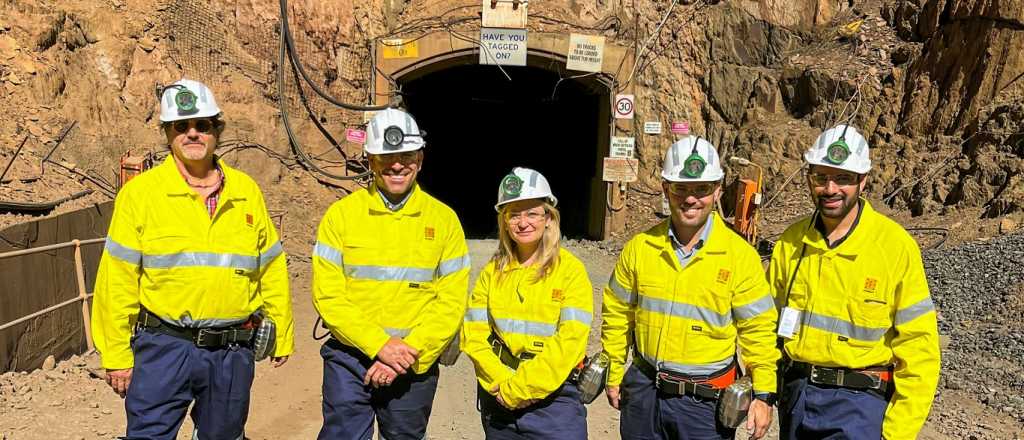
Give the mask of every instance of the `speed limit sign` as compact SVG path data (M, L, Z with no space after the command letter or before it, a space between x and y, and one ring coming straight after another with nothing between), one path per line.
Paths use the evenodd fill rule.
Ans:
M619 94L621 95L616 95L614 104L615 118L622 119L633 119L634 115L634 95L629 95Z

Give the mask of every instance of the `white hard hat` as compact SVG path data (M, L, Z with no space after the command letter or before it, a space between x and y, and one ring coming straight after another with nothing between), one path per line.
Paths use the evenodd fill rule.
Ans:
M204 84L194 80L182 79L160 90L160 122L170 122L187 119L215 117L221 113L211 90Z
M869 155L869 146L866 140L855 127L844 125L839 125L823 132L817 139L812 147L804 153L804 159L808 164L832 167L860 174L866 174L871 168L871 163Z
M411 115L401 110L390 108L375 113L368 125L367 136L365 147L365 152L369 154L385 154L398 153L418 150L425 147L424 135Z
M702 138L690 135L679 140L670 146L666 154L663 165L662 177L666 180L673 182L713 182L721 180L724 176L719 156L713 145Z
M495 210L500 212L500 206L509 203L520 200L535 199L545 199L555 206L557 206L557 199L553 194L546 178L538 172L532 169L520 167L516 167L507 175L502 180L499 186L498 193L498 201L495 206Z

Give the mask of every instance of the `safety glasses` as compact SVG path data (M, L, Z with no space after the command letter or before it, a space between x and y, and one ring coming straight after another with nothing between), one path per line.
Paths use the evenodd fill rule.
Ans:
M680 197L686 197L692 195L698 198L702 198L712 194L719 185L715 182L704 182L700 183L682 182L673 182L668 185L668 190L670 194Z
M859 175L851 173L828 174L810 173L808 174L813 184L819 187L827 186L829 181L835 182L839 186L850 186L859 183Z
M537 224L546 218L546 212L542 210L535 211L526 211L515 213L510 213L506 215L506 219L511 226L519 223L525 219L527 223L533 225Z
M197 132L205 134L211 133L215 128L219 126L219 122L208 119L191 119L187 120L182 120L176 121L171 124L172 128L178 133L187 133L189 129L194 127Z

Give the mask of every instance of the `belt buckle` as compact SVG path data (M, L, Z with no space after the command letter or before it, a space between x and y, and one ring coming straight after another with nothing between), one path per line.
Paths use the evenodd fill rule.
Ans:
M866 376L870 379L871 383L871 388L877 390L882 390L882 380L879 374L871 372L860 372L860 374Z
M839 386L844 386L844 375L840 374L839 370L835 369L819 367L815 365L811 365L810 378L812 383Z
M197 332L196 341L196 345L200 347L214 347L224 345L222 337L225 331L208 329L201 329ZM206 341L206 338L213 338L216 337L216 343L213 341Z

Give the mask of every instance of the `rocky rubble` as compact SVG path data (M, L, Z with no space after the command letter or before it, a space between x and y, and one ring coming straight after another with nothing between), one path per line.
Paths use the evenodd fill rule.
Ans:
M932 296L939 313L939 332L949 338L943 349L943 378L939 392L961 391L994 409L1010 415L1024 423L1024 348L1024 243L1024 233L1016 233L987 241L971 243L952 249L941 249L925 252L923 256Z

